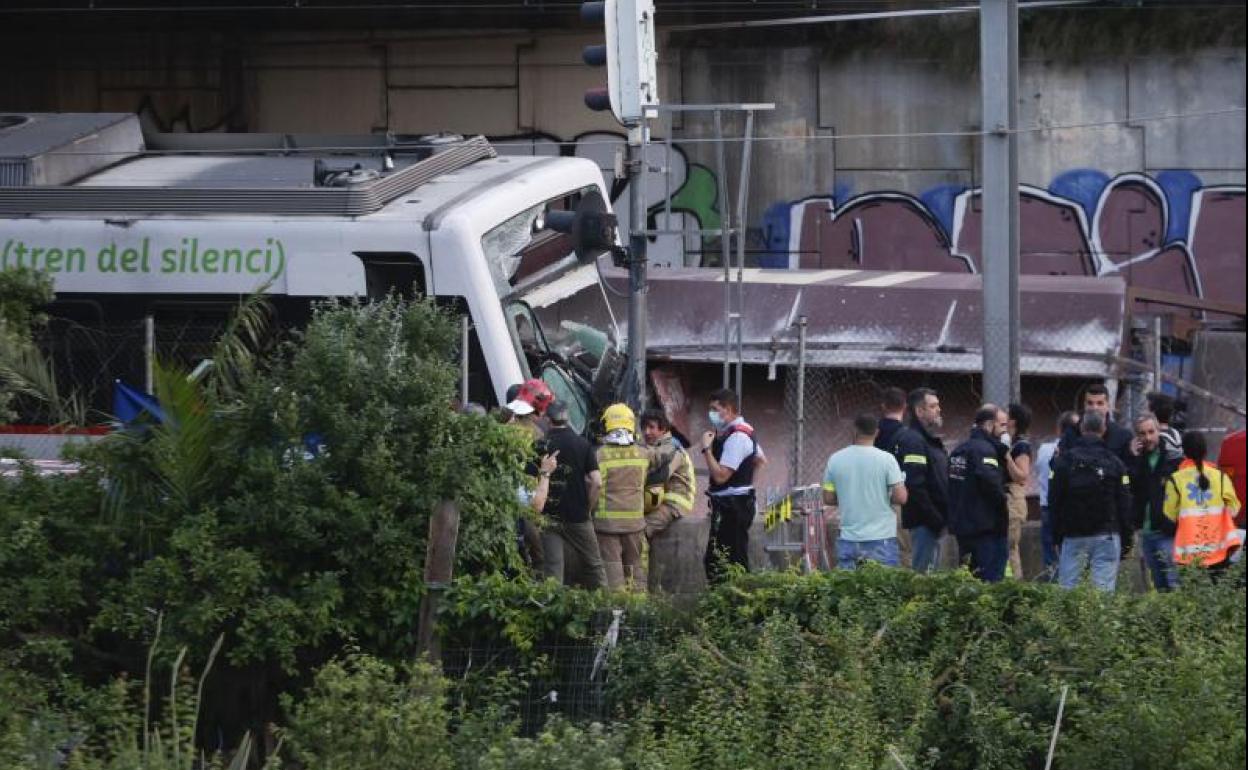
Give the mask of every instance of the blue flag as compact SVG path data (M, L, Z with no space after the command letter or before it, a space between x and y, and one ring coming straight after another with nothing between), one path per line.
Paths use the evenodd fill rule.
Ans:
M163 411L154 397L136 388L130 387L120 380L116 380L114 388L113 415L121 422L127 424L134 422L145 413L155 422L163 422L165 418Z

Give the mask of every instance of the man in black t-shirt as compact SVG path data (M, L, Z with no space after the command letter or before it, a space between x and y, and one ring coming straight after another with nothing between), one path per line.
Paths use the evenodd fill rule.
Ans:
M543 513L546 519L542 532L545 574L563 583L565 579L565 549L572 549L583 570L583 582L588 589L606 586L606 577L596 535L590 518L591 500L597 498L601 485L601 477L594 449L588 441L569 427L567 404L556 402L548 407L546 416L552 426L545 436L545 452L558 451L558 462L550 480L550 489Z

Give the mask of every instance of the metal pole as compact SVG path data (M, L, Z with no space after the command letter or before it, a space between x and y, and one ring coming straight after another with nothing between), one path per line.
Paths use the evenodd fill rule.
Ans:
M154 316L150 314L145 316L144 325L145 337L144 341L145 385L145 392L150 395L154 393L154 384L155 334Z
M1017 65L1017 0L981 0L981 76L983 111L982 256L983 330L982 359L984 400L1002 404L1017 399L1019 391L1018 204L1016 121Z
M644 119L640 124L629 129L627 170L629 181L630 204L629 270L630 274L628 336L629 377L625 389L627 402L639 414L645 407L646 347L647 238L644 233L646 221L645 200L643 185L644 170L645 124Z
M807 349L807 335L808 321L807 316L803 315L798 318L797 395L794 461L791 486L795 488L803 482L802 474L804 469L805 376Z
M1158 315L1153 318L1152 348L1152 371L1153 377L1152 390L1161 392L1163 379L1162 330L1162 318Z
M724 290L724 352L722 382L722 388L728 388L730 384L731 358L731 326L732 312L730 262L730 237L731 218L727 203L728 198L726 165L723 141L722 114L720 110L714 110L714 124L717 168L718 174L718 203L721 210L721 262L723 270Z
M461 355L460 400L461 408L469 403L469 374L470 352L470 320L468 315L463 315L461 319Z
M664 112L664 126L665 130L664 139L664 229L671 232L671 200L672 196L671 183L673 112ZM684 266L684 236L681 239L682 267Z
M743 397L743 330L744 296L743 273L744 269L748 194L754 113L751 109L746 114L746 121L742 153L741 170L739 178L737 207L735 220L738 224L736 236L737 258L737 279L735 309L736 314L737 364L735 388L739 399Z

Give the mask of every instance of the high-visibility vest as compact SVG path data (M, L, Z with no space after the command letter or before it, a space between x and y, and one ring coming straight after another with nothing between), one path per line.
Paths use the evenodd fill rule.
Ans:
M596 530L606 533L629 533L644 530L645 490L646 476L653 454L635 444L625 446L606 445L598 449L597 458L602 480L594 523Z
M1205 568L1222 563L1238 548L1243 546L1243 537L1236 528L1233 519L1240 506L1231 482L1221 470L1211 463L1204 463L1204 474L1210 483L1209 489L1203 491L1199 485L1199 473L1195 464L1188 458L1167 480L1164 514L1176 522L1174 557L1177 564L1198 563Z

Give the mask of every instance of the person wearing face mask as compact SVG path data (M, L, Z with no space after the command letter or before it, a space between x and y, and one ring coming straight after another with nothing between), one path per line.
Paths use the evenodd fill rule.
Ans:
M721 562L725 560L748 570L748 541L749 529L756 513L754 479L757 468L767 461L752 428L740 414L740 403L737 394L729 389L722 389L710 394L708 418L714 430L703 434L700 450L708 467L711 529L704 561L708 582L716 582L722 578Z
M1003 459L1008 450L1000 441L1007 428L1007 414L994 404L986 404L977 411L969 438L955 449L949 459L949 530L957 538L960 560L968 563L972 574L987 582L1000 582L1004 577L1008 556L1008 513Z

